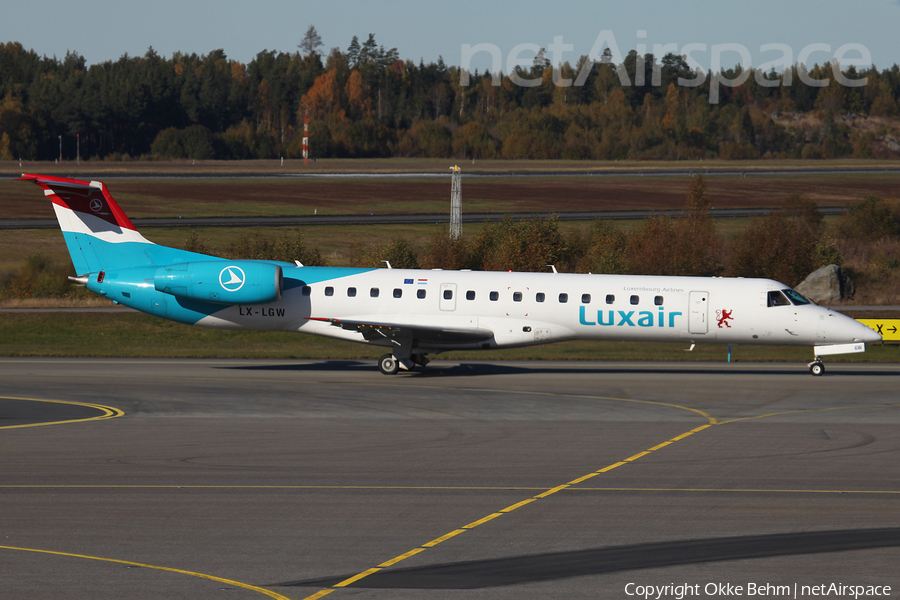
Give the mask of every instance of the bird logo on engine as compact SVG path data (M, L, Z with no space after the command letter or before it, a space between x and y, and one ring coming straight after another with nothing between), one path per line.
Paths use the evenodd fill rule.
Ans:
M235 292L242 288L245 282L245 274L243 270L236 266L228 266L221 271L219 277L219 283L224 290L231 292Z

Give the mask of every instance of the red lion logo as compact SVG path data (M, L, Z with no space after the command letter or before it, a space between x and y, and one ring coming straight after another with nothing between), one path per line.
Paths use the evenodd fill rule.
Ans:
M718 325L719 329L725 327L730 328L731 326L728 321L733 319L732 314L733 310L720 309L716 311Z

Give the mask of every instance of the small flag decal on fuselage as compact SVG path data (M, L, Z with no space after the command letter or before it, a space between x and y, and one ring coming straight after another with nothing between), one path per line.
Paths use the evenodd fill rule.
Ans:
M413 284L414 282L414 280L409 278L405 279L404 280L404 284Z
M427 278L425 279L418 279L418 284L423 285L427 284L428 280Z

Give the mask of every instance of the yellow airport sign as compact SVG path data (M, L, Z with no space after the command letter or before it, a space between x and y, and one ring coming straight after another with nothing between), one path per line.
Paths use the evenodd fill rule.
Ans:
M883 341L900 341L900 319L856 319L861 323L873 329L883 337Z

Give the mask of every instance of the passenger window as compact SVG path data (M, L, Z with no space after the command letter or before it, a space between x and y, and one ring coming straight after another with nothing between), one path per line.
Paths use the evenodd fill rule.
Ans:
M330 286L329 286L325 288L324 292L325 296L333 296L334 292L334 288Z
M545 294L542 292L538 292L536 295L536 302L541 303L545 302Z
M614 304L615 300L615 296L611 294L610 294L606 296L606 304L610 305Z
M470 300L474 300L476 296L475 291L471 290L468 290L466 294L466 299L472 301Z
M393 291L393 297L396 298L401 298L402 296L402 289L400 288L395 288Z
M654 300L654 304L657 306L661 306L664 304L664 300L662 296L655 296Z
M424 289L418 289L417 292L417 298L420 299L424 299L426 296L426 290Z
M779 306L790 306L790 301L779 291L768 291L767 305L768 307Z
M374 298L378 297L380 292L378 288L371 288L370 291L370 297Z
M499 293L496 291L491 291L489 297L491 301L497 301L499 298Z
M581 302L584 304L589 304L591 300L591 295L589 294L582 294Z
M311 287L309 286L303 286L302 289L302 295L305 296L310 296L311 294Z
M356 288L355 287L352 287L348 288L347 293L348 297L355 297L357 292Z
M453 298L453 291L449 289L447 289L443 291L443 297L445 300L449 300Z
M559 296L559 302L562 303L567 303L568 299L568 294L566 293L560 293Z
M514 302L521 302L522 300L522 293L520 292L514 292L513 294L513 298Z
M630 304L633 305L638 305L640 301L639 296L633 294L630 298Z

